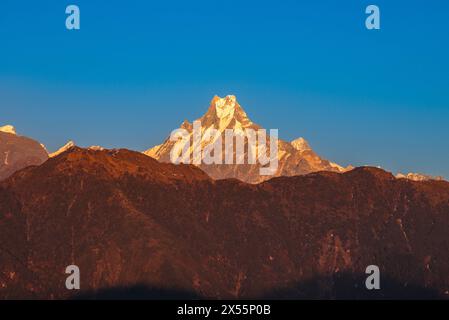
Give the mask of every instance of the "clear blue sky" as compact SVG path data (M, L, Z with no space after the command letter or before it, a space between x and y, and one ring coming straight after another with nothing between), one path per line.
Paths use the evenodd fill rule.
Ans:
M185 119L194 120L205 112L213 95L235 94L252 120L267 128L279 128L281 138L289 140L303 135L320 155L344 165L379 165L391 171L420 172L449 177L449 0L406 1L392 0L354 1L328 0L299 1L295 0L264 1L226 0L119 1L81 0L65 1L43 0L35 1L1 0L0 8L0 124L12 123L21 134L36 138L52 151L72 138L81 146L97 145L143 150L160 142ZM74 3L81 8L81 31L65 30L65 6ZM381 9L381 31L365 30L365 7L376 3Z

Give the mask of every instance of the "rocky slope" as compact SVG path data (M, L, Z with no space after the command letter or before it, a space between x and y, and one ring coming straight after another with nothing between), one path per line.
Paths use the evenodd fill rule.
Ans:
M17 135L14 127L8 125L0 128L0 181L8 177L15 172L28 166L41 164L47 160L48 156L47 152L43 146L36 141L26 137Z
M160 163L142 154L125 150L90 150L74 147L38 166L21 170L0 184L0 298L69 298L78 293L65 289L65 267L73 263L80 267L82 293L87 294L98 291L118 290L121 298L126 298L126 290L135 286L190 292L196 296L218 298L280 297L289 298L327 298L368 297L395 298L409 295L413 297L446 297L449 289L449 183L442 181L415 182L404 179L395 179L391 174L376 168L358 168L346 173L321 172L301 176L276 178L257 185L231 180L214 181L195 166ZM381 290L376 292L364 290L365 267L372 264L379 265L381 272Z

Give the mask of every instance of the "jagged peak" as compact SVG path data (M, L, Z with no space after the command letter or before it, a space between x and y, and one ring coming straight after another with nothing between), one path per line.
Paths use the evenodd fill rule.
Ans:
M296 139L292 141L291 140L291 144L296 150L300 151L311 150L311 148L309 144L303 137L300 137Z
M71 140L66 143L66 144L56 151L50 154L49 155L50 159L51 158L55 157L69 150L74 147L76 147L76 144Z
M235 109L239 106L236 97L233 95L227 95L226 97L222 98L215 96L212 100L211 105L214 109L217 117L220 119L229 117L233 117Z
M245 112L238 102L235 95L228 95L222 98L216 95L212 99L208 112L204 116L200 118L203 126L208 127L212 125L217 129L221 131L227 128L232 128L236 127L241 128L246 128L252 126L253 124L248 118Z
M218 102L218 104L231 103L236 103L237 101L237 99L235 95L227 95L224 97L223 98L217 95L213 95L215 96L212 98L211 105L217 105Z
M14 126L10 125L7 125L0 127L0 132L2 132L16 135L17 134Z
M190 123L186 118L182 123L180 127L180 128L188 130L191 130L192 128L192 123Z

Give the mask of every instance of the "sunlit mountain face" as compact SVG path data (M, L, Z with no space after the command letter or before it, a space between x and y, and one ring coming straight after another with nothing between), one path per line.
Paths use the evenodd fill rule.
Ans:
M10 125L0 127L0 181L8 177L19 170L29 166L42 164L48 157L47 152L43 146L33 139L17 135L14 127Z
M0 1L0 300L118 299L181 300L180 319L193 310L217 312L216 308L191 307L199 301L198 305L221 305L234 312L271 307L271 316L288 305L302 315L304 310L296 303L277 307L275 299L449 299L449 94L449 1L429 1L419 6L403 1L254 1L173 0L169 1L98 1L78 0L65 4L49 1ZM158 305L167 315L176 313L166 304L155 301L147 311Z
M226 146L221 149L221 164L206 164L202 161L198 163L199 167L215 179L235 178L250 183L257 183L276 176L291 176L320 171L326 171L343 172L348 170L352 167L345 168L321 158L312 150L304 138L299 138L290 143L278 138L277 157L279 162L277 170L270 175L260 175L261 164L248 164L250 148L245 135L248 129L254 132L263 129L268 136L270 131L264 129L250 120L245 112L238 102L235 96L230 95L223 98L216 96L212 99L210 106L206 113L192 124L185 119L180 128L186 130L189 136L185 143L190 143L185 158L192 160L194 151L192 140L194 135L194 123L199 123L202 137L209 130L216 130L216 135L209 139L202 139L200 149L204 161L204 151L212 145L217 142L217 137L222 142L226 142L226 130L231 131L236 137L229 140L232 163L227 163L225 159L226 155ZM154 147L144 152L145 154L163 162L171 162L170 154L176 144L182 143L169 138L162 144ZM242 154L237 155L237 142L239 137L244 137ZM270 149L272 143L267 138L266 149ZM240 155L241 163L236 163ZM253 148L257 151L257 145ZM181 145L180 150L185 146Z

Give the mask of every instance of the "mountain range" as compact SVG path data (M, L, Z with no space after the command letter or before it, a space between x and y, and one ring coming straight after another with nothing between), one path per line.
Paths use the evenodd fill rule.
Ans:
M289 142L279 140L279 170L270 179L259 176L259 165L214 165L172 164L169 160L170 150L175 142L169 140L142 153L121 148L110 150L97 146L81 149L72 141L51 154L37 141L18 135L12 126L0 127L0 299L154 298L209 298L218 299L265 298L380 299L414 298L449 299L449 182L415 174L397 176L376 167L345 168L318 156L304 138ZM238 130L262 128L251 121L233 96L214 98L206 114L199 119L205 128L214 128L221 136L226 129ZM81 291L66 290L66 268L69 264L78 266L81 274ZM366 268L369 264L378 266L381 273L381 290L366 290ZM192 135L192 123L186 121L180 126Z
M122 299L135 286L147 288L149 293L155 288L190 293L194 296L210 298L245 298L270 297L293 298L367 298L447 297L449 288L449 237L449 183L442 181L417 182L397 178L383 170L369 167L359 168L344 173L322 172L292 177L280 177L258 184L248 184L235 179L213 180L196 166L161 163L140 153L127 150L90 150L74 147L40 165L26 168L0 183L0 295L2 299L20 298L73 298L82 293L89 297L100 297L109 290L121 292ZM382 289L375 293L364 290L365 267L373 264L379 266L382 276ZM81 273L81 293L65 290L65 267L72 264L79 266Z
M234 164L205 164L202 157L199 167L214 179L226 179L233 178L250 183L259 183L278 176L293 176L322 171L338 172L342 173L354 169L351 165L344 167L321 157L315 153L309 144L302 136L290 142L278 138L278 150L277 157L279 164L275 173L271 175L260 175L261 164L237 164L236 145L232 146ZM30 165L38 165L48 159L66 151L77 144L71 140L55 152L48 153L44 145L30 138L17 135L14 127L9 125L0 128L0 180L4 179L17 171ZM225 130L231 130L238 135L249 129L257 131L263 128L249 119L246 113L233 95L229 95L223 98L216 96L212 99L208 110L203 116L196 120L201 123L201 136L209 129L216 129L222 140L225 141ZM177 143L168 137L164 142L145 151L143 153L162 162L170 162L170 152ZM417 181L438 180L444 180L443 176L434 177L429 175L417 173L397 173L396 177ZM186 119L179 128L187 131L191 141L193 134L193 124ZM201 142L201 154L215 142L216 138ZM244 159L248 159L248 141L244 141ZM189 148L187 157L193 159L193 148ZM92 146L88 148L100 150L104 148L100 146ZM271 148L269 138L267 144L267 149ZM238 140L234 138L234 145Z

